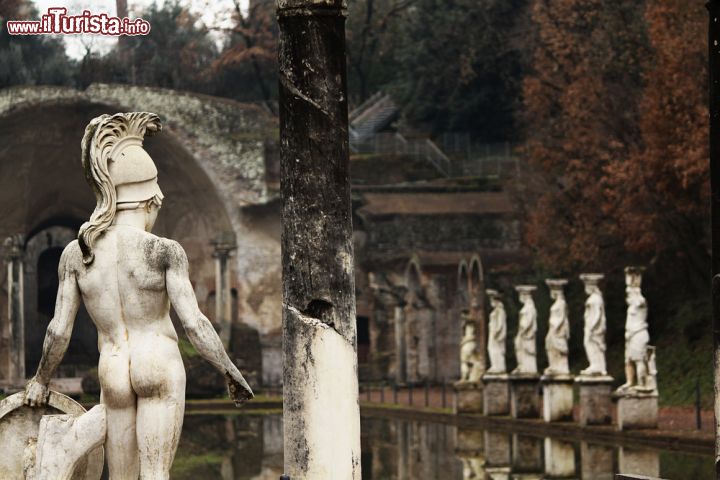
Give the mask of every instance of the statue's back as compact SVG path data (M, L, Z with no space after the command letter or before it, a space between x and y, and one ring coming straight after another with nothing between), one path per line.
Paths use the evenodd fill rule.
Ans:
M124 335L126 330L144 329L158 323L164 324L169 322L169 304L165 281L165 271L167 263L167 241L150 233L131 227L119 225L109 228L97 241L94 248L95 257L93 262L87 266L80 264L78 275L78 282L85 305L100 333L114 337L118 334Z

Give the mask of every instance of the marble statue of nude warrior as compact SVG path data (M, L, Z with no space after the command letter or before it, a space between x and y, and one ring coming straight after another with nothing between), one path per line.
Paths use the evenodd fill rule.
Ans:
M240 372L227 355L219 337L210 322L200 311L188 275L188 260L182 247L177 242L150 234L163 199L154 162L142 147L143 137L157 132L162 128L158 116L147 111L100 116L90 121L82 141L82 162L87 180L96 195L97 205L89 221L82 226L77 239L64 248L59 265L59 285L54 316L48 327L38 371L25 388L25 404L32 406L45 405L48 397L48 385L68 346L76 313L82 300L98 331L99 361L98 372L101 389L101 401L107 412L107 432L104 444L110 480L167 479L179 440L183 420L186 376L178 345L178 337L169 316L170 306L174 308L191 342L200 355L225 375L231 397L238 405L254 396Z

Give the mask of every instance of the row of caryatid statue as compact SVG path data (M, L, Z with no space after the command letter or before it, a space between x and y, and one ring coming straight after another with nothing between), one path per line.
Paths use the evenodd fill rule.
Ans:
M649 345L647 317L647 303L640 289L641 274L639 269L627 267L626 272L627 283L626 294L627 308L625 357L626 361L626 383L618 390L652 391L656 389L655 377L655 348ZM598 283L603 278L603 274L584 274L579 277L584 281L587 298L585 304L584 327L584 345L589 364L580 374L587 376L607 376L605 357L606 345L605 341L606 321L604 302ZM568 344L570 333L568 310L563 288L568 282L564 279L547 279L546 283L550 290L550 296L554 301L550 309L548 331L545 341L548 365L543 374L548 375L570 375L568 356L569 351ZM537 312L532 295L537 287L529 285L520 285L516 287L522 307L519 313L518 328L514 343L517 366L511 373L526 374L538 374L536 348ZM487 349L491 365L486 373L506 373L506 312L499 293L495 290L487 290L492 308L489 320ZM464 372L472 371L467 361L474 362L477 352L467 352L466 346ZM466 334L475 332L470 323Z
M546 419L557 419L571 415L568 411L572 409L572 380L580 386L581 407L585 400L596 412L586 419L581 409L581 424L606 423L610 418L610 396L613 379L607 373L605 357L606 345L606 320L604 302L599 282L605 277L601 274L583 274L579 277L584 283L587 296L584 317L584 346L589 365L576 378L571 375L568 360L570 331L567 305L564 293L565 279L546 279L553 303L550 309L548 331L545 341L548 364L543 373L544 407ZM536 347L537 312L532 295L536 288L532 285L517 285L516 289L522 306L518 318L518 330L513 342L517 366L508 376L506 364L506 347L507 317L500 294L495 290L487 290L492 309L489 317L487 349L491 367L482 375L479 371L474 340L474 325L466 319L464 335L461 346L461 382L471 384L481 378L486 385L492 382L511 381L523 381L526 385L513 390L512 402L523 396L522 391L532 395L539 378ZM655 359L655 348L649 345L647 314L647 303L641 292L642 268L629 266L625 270L627 311L625 340L626 382L613 393L616 398L631 398L642 403L641 408L656 412L657 394ZM619 419L620 427L625 419L625 427L638 426L653 426L656 421L656 413L647 418L631 418L637 408L618 399L618 412L626 414ZM556 403L562 414L548 411L548 402ZM597 398L607 398L607 404L598 409Z

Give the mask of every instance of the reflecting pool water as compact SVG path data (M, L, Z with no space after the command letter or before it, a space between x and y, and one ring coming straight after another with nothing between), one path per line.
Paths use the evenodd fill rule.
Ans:
M468 430L445 424L382 418L362 418L362 459L363 479L390 480L446 479L451 480L506 480L555 479L612 480L614 473L622 472L680 480L713 478L712 456L581 442L577 443L557 438L541 438L498 431ZM172 472L172 479L278 480L282 472L282 418L279 414L257 415L188 415L185 419L182 437Z

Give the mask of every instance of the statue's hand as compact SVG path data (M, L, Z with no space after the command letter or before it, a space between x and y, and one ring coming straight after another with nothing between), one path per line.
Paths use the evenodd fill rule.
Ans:
M238 407L243 405L248 400L252 399L254 395L251 389L240 372L239 371L234 374L227 372L225 374L229 394L230 398Z
M24 404L32 407L43 406L47 403L49 395L48 386L43 384L34 377L28 382L25 388L25 393Z

